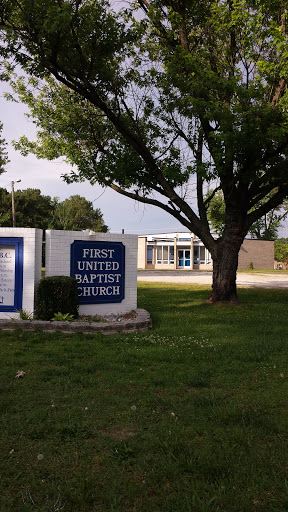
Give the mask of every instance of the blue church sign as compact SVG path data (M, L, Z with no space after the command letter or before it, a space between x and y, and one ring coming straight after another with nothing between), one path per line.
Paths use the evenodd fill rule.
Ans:
M11 312L22 309L23 279L23 238L12 238L0 237L0 312Z
M88 241L75 240L71 245L71 266L70 275L76 278L78 287L79 304L90 304L113 303L121 302L124 298L125 294L125 246L120 242Z

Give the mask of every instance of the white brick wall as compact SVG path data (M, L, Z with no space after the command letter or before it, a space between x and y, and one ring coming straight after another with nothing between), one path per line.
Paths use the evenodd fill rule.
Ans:
M96 315L121 314L129 312L137 308L137 253L138 239L137 235L123 235L107 233L95 233L87 231L82 232L76 231L68 231L48 230L46 233L46 276L61 275L70 275L70 253L71 245L75 240L92 241L122 242L125 247L125 297L121 303L79 305L79 314Z
M0 228L0 245L1 243L1 238L23 238L23 288L22 309L32 314L34 310L34 301L35 289L41 277L42 242L42 230L33 228ZM19 318L19 314L12 312L0 312L0 318Z

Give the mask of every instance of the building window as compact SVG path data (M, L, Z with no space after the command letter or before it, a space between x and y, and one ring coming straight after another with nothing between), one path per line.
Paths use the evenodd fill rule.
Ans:
M204 264L206 265L211 264L212 261L210 252L203 246L194 246L194 264L196 265L200 264L199 263L203 265Z
M204 246L200 246L200 264L205 264L205 248Z
M147 245L147 264L152 264L153 262L153 246L151 245Z
M174 264L174 246L157 246L156 249L156 258L157 264L165 264L170 265Z
M212 264L212 260L210 252L207 250L206 260L206 264Z

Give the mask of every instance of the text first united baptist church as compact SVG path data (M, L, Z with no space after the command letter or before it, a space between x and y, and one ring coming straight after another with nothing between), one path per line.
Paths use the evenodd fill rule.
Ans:
M81 243L78 241L73 244L72 255L72 265L71 274L76 278L78 287L78 294L80 301L90 298L114 298L114 300L122 300L124 293L123 281L124 277L124 252L122 244L112 243L108 248L98 247L93 246L87 242Z

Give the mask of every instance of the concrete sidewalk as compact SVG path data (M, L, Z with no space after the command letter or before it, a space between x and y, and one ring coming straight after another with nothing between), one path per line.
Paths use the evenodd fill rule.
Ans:
M211 285L212 283L212 272L202 271L138 271L138 281L175 283ZM258 287L281 288L288 288L288 274L276 273L271 274L259 273L254 274L241 272L237 274L237 286L248 287Z

